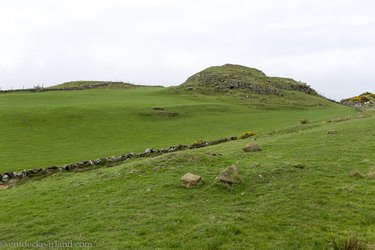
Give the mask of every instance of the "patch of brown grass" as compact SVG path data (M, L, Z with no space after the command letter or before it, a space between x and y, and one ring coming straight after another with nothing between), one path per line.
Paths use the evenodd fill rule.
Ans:
M373 166L367 174L367 177L371 179L375 179L375 166L374 167Z
M337 250L365 250L369 249L368 246L365 241L363 236L359 236L356 234L351 234L345 238L342 238L336 239L332 237L330 241L330 249Z
M362 178L364 177L362 173L358 170L352 170L350 173L350 175L351 177Z

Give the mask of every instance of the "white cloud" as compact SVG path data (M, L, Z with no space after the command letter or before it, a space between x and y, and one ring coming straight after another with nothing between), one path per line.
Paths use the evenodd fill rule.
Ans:
M375 75L371 68L374 62L375 45L375 2L368 0L287 0L283 1L271 0L231 0L202 0L198 1L146 0L131 1L117 0L1 0L0 5L0 85L2 89L13 87L31 86L37 83L48 85L70 80L87 79L110 80L120 80L153 84L175 85L182 82L191 74L211 65L220 65L228 62L242 64L259 68L268 74L292 77L310 84L321 92L331 97L340 98L364 91L375 91L372 82Z

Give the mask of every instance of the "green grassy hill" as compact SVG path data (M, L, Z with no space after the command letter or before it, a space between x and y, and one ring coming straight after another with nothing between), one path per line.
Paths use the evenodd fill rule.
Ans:
M46 89L83 89L104 88L117 88L115 89L122 88L129 88L138 86L136 85L135 85L123 82L102 81L70 81L72 82L67 82L49 87Z
M61 165L77 161L121 154L134 151L138 152L150 147L160 148L181 143L187 144L197 140L205 140L234 135L251 130L261 133L299 123L304 118L312 122L325 120L333 116L355 114L353 109L333 103L319 97L298 92L282 96L254 94L246 98L234 95L204 95L197 93L173 93L168 89L156 87L126 89L100 89L76 91L61 91L33 93L10 93L0 95L0 151L0 172L19 170L56 165Z
M332 102L318 95L307 85L290 79L270 77L258 70L236 65L225 65L207 69L191 77L182 85L172 88L132 86L122 88L100 85L91 88L93 82L75 82L59 86L68 89L85 89L73 91L18 92L0 93L0 172L13 171L51 166L61 166L68 163L133 152L142 152L147 148L164 148L178 144L189 144L201 140L210 140L255 131L256 137L207 147L130 160L117 166L97 168L90 171L60 172L44 178L33 178L18 182L0 183L0 248L11 249L16 242L89 242L96 249L330 249L333 239L342 245L346 239L355 241L353 234L358 234L369 247L375 243L375 203L371 201L374 196L375 172L375 129L375 113L371 111L361 112L353 108ZM239 166L242 182L231 187L222 185L215 179L220 172L232 164ZM200 175L204 181L196 187L187 189L180 186L180 177L188 172ZM255 140L263 151L250 153L242 152L243 145Z
M86 172L58 174L38 181L31 181L17 187L0 191L1 230L0 241L57 241L89 242L95 244L95 249L171 249L175 248L194 249L323 249L329 246L331 237L341 243L353 233L365 236L364 241L370 244L375 242L375 203L371 201L374 196L375 136L375 116L358 119L338 119L334 122L318 122L308 125L299 125L272 133L264 133L256 138L263 151L245 154L241 149L247 142L242 140L205 148L174 153L151 158L134 160L119 166ZM235 162L240 169L243 182L229 189L216 183L215 178L223 169ZM188 171L202 176L205 184L191 189L179 187L179 178ZM337 134L327 134L334 129Z

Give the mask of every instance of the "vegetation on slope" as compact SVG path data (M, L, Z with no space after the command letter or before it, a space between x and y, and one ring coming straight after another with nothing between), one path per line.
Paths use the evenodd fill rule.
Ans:
M57 85L46 88L49 89L75 89L73 90L79 89L79 90L83 89L104 88L130 88L138 86L133 84L122 82L102 81L70 81L72 82L67 82Z
M0 185L0 247L8 247L11 242L91 242L96 249L172 249L180 247L188 249L322 249L339 245L345 241L363 241L362 245L375 243L375 204L368 201L374 196L375 157L373 153L375 134L373 112L359 113L352 108L337 104L320 97L309 87L290 79L266 77L261 71L236 65L209 68L209 75L194 76L178 88L158 88L94 89L86 91L62 91L31 93L8 93L0 96L0 172L52 165L61 165L77 161L127 153L132 151L141 152L146 148L163 148L178 143L185 144L252 131L258 132L256 140L262 151L247 153L241 149L254 139L240 140L210 147L177 152L149 158L133 159L119 166L76 173L57 173L43 179L34 179L13 187ZM242 182L232 186L219 184L215 177L234 162L239 168ZM203 177L203 183L196 188L186 189L179 186L180 177L189 171ZM81 86L73 82L68 89Z
M239 65L227 64L222 66L216 66L210 67L188 78L186 82L180 85L179 89L186 90L186 89L191 90L197 89L197 90L222 92L224 91L229 93L231 89L241 90L246 92L259 93L266 93L270 94L283 95L284 90L297 91L312 95L317 95L316 91L306 84L289 78L273 77L266 76L263 72L257 69L247 67Z
M241 150L247 141L236 141L211 147L175 153L152 158L131 161L120 166L79 173L58 174L39 181L28 182L17 187L0 191L0 209L2 216L0 227L0 242L27 241L91 242L95 245L94 249L172 249L176 248L193 249L324 249L339 239L345 239L354 233L364 237L363 241L370 245L375 242L375 203L370 201L375 194L374 188L375 180L371 175L367 175L375 165L374 144L375 140L374 117L295 126L283 132L259 135L257 139L262 148L260 152L246 153ZM217 184L215 177L225 168L234 163L238 165L243 182L229 188ZM203 176L204 185L187 190L179 186L179 178L188 171ZM362 177L351 176L353 169L363 173ZM335 134L327 134L334 129Z
M370 109L374 109L375 107L375 94L368 92L366 92L362 94L361 95L341 100L341 102L342 104L350 106L364 110Z
M202 95L198 93L172 94L168 89L155 87L141 88L142 87L120 90L102 89L79 91L59 91L35 93L8 93L0 96L0 151L0 172L12 171L56 165L60 166L68 163L133 152L141 152L148 148L163 148L177 143L188 144L196 140L210 140L252 130L259 133L293 124L298 124L301 119L307 119L312 122L327 119L332 116L354 114L354 109L332 103L319 97L296 92L282 96L253 94L246 98L239 96L211 95Z

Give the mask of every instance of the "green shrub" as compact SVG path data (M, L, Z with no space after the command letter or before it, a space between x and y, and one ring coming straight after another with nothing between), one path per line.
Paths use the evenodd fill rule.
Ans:
M300 122L300 124L304 125L309 123L310 122L306 119L302 119Z
M238 139L245 139L256 135L256 133L252 131L248 131L250 132L247 132L243 134L238 136Z

